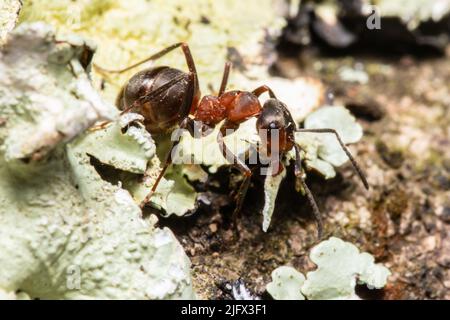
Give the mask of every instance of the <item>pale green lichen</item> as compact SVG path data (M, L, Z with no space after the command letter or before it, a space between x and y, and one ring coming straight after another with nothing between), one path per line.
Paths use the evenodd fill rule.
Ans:
M310 255L311 260L317 265L317 270L307 273L306 280L302 288L302 292L310 299L347 299L356 298L355 287L356 283L366 284L371 288L381 288L386 284L388 276L391 274L387 268L379 264L375 264L373 256L365 252L361 253L357 247L350 243L345 242L337 238L333 237L328 240L321 243L312 249Z
M0 45L2 45L6 38L7 33L11 31L15 26L18 19L19 13L23 3L19 0L3 0L0 4Z
M93 88L82 65L87 62L85 57L91 55L93 48L91 44L81 39L74 39L57 42L52 28L46 25L38 24L20 26L12 33L4 50L0 54L0 102L1 108L0 115L5 121L3 132L9 132L8 136L1 135L4 142L2 147L5 153L5 157L8 161L18 159L38 159L43 157L58 144L68 141L97 121L103 119L109 119L117 113L116 109L107 106ZM49 75L43 78L43 74Z
M109 178L114 180L131 193L136 203L140 203L150 191L160 170L160 162L156 154L156 147L151 136L145 129L142 116L131 112L120 117L118 121L114 122L100 130L95 130L84 135L77 140L78 146L84 150L86 154L96 159L101 163L122 171ZM161 211L161 215L168 216L172 214L181 216L195 208L197 194L191 185L190 186L179 170L183 168L176 167L170 169L160 183L149 204Z
M182 216L196 208L196 203L197 193L193 187L186 180L181 173L182 169L180 166L172 166L161 180L156 190L151 199L150 205L157 209L161 210L161 215L168 216L174 214L178 216ZM156 178L156 171L154 174L149 176L143 181L140 179L123 180L124 188L130 191L136 201L141 202L150 192Z
M117 169L133 173L143 174L147 169L147 164L151 158L155 155L156 148L153 140L143 125L141 116L135 117L136 114L128 114L121 117L118 122L114 122L109 126L103 130L97 130L92 132L88 132L85 136L80 138L78 144L89 155L94 157L104 164L110 165ZM125 129L125 133L121 132Z
M310 253L311 260L317 265L317 269L307 273L305 282L298 280L302 278L298 274L296 280L291 277L293 271L284 267L277 268L273 273L273 282L266 287L268 291L276 300L290 292L300 291L308 300L341 299L358 299L355 290L356 283L365 284L371 289L375 288L379 289L385 286L388 278L391 273L387 268L379 264L375 264L373 256L365 252L361 253L357 247L351 243L345 242L338 238L333 237L322 242L313 248Z
M286 170L282 170L284 171L275 176L270 175L270 174L266 176L264 184L264 205L262 213L263 219L262 229L265 233L269 228L273 212L275 207L275 203L280 185L283 179L286 175Z
M271 275L273 281L266 285L267 290L275 300L304 300L305 298L301 292L301 288L305 280L304 275L293 268L288 266L281 266L273 271Z
M140 209L127 191L103 180L92 165L90 155L108 164L130 172L142 172L148 159L153 153L151 140L143 141L150 136L141 128L132 126L122 135L120 125L130 124L138 119L122 119L105 130L80 136L87 126L100 119L102 114L114 115L118 111L112 106L104 103L92 88L83 67L83 60L79 53L86 49L85 42L70 43L62 37L57 43L52 29L41 23L21 26L10 34L1 58L0 88L6 95L1 96L0 104L5 123L0 128L2 146L0 156L0 241L2 249L0 253L0 292L12 298L24 298L24 293L31 298L96 298L149 299L194 298L190 275L190 263L182 248L170 230L155 228L156 216L143 220ZM21 152L11 152L11 147L33 139L36 134L64 131L64 138L53 140L38 139L41 156L30 161L22 161L25 157L35 154L35 146L15 148ZM17 68L23 68L22 61L27 63L27 78ZM41 131L42 125L50 129ZM65 57L61 61L53 57ZM61 89L66 84L66 93Z

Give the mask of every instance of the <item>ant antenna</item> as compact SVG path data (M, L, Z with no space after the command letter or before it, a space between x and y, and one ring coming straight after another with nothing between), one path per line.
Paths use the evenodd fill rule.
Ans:
M336 137L339 143L343 150L344 151L351 162L355 170L359 176L364 185L367 190L369 189L369 185L366 177L361 168L348 149L341 139L339 135L336 130L328 128L308 129L303 128L301 129L296 129L296 132L300 132L321 133L333 133Z

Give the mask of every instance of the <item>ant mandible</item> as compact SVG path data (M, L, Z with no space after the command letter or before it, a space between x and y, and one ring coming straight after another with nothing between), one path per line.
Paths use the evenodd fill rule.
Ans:
M227 147L223 139L231 130L236 130L242 123L252 117L257 117L256 127L260 135L263 148L266 154L270 155L270 150L274 150L270 140L271 134L276 129L278 144L276 148L277 158L281 159L294 147L296 157L295 162L295 174L307 196L317 222L319 239L322 233L322 221L320 212L311 192L303 179L302 170L302 160L300 156L300 145L294 141L294 132L333 133L347 155L366 188L369 187L365 176L336 131L328 128L318 129L298 129L286 105L277 99L272 90L264 84L250 92L238 90L226 91L231 65L228 61L225 66L220 88L217 96L211 95L201 96L196 68L189 47L186 43L176 43L141 61L123 69L117 70L110 70L94 66L99 72L120 73L125 72L147 62L156 60L177 48L182 47L189 73L167 66L151 67L143 70L133 75L122 88L116 101L116 105L122 110L121 114L134 110L143 115L145 128L152 134L164 134L173 131L177 126L181 129L185 129L194 137L198 137L195 131L195 123L201 122L200 137L209 134L216 125L223 121L217 140L224 157L242 172L244 179L237 193L236 206L233 213L232 219L234 223L242 206L252 176L252 172L243 160L232 153ZM163 167L149 193L141 203L141 209L149 202L159 183L172 161L172 155L180 140L180 138L173 142ZM281 162L277 160L276 164L270 164L278 169L272 175L280 174L284 168ZM269 98L261 107L258 97L267 91Z

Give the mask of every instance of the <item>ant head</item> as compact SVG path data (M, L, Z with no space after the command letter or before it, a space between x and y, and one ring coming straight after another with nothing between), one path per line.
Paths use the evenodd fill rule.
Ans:
M283 129L288 125L285 113L286 107L281 101L271 98L264 103L262 110L257 120L256 125L258 130L272 130L279 129L277 130Z
M264 150L268 156L274 153L278 154L287 151L291 149L293 144L293 130L295 127L293 123L292 118L285 104L278 100L273 98L271 98L265 102L256 123L256 127L261 140L263 150Z

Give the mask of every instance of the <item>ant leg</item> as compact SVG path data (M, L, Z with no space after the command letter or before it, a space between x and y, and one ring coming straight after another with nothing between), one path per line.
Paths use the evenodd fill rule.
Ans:
M304 191L313 210L314 216L316 220L318 231L318 238L321 239L322 237L323 225L320 211L314 198L311 192L303 178L302 173L302 164L300 154L300 148L298 144L294 145L296 157L295 162L295 176L300 182Z
M276 97L273 91L266 85L262 85L251 92L254 94L258 97L262 94L268 91L270 98L276 99Z
M226 62L224 68L223 76L220 88L218 95L220 97L225 91L228 81L230 70L231 66L232 66L231 62Z
M107 73L122 73L134 68L146 62L156 60L162 57L175 49L180 47L183 51L188 69L191 74L193 74L194 79L193 90L193 103L195 98L200 96L199 85L198 77L195 64L189 47L187 43L183 42L179 42L172 45L154 54L149 57L134 64L125 68L117 70L113 70L107 69L94 65L94 67L97 71Z
M126 67L122 69L114 70L106 69L94 64L94 68L100 72L113 73L122 73L132 69L142 64L147 62L156 60L162 57L175 49L180 47L182 48L189 71L194 74L195 82L195 88L194 93L198 90L199 86L196 68L191 52L187 43L183 42L179 42L172 45L134 64L130 66Z
M234 226L236 226L237 218L240 211L242 207L244 199L251 181L252 172L244 162L240 158L233 154L225 144L223 139L227 134L226 129L232 128L236 129L235 125L225 122L220 129L220 131L217 137L217 141L219 145L221 151L223 155L228 162L237 166L244 176L244 181L242 182L237 194L236 205L235 209L232 215L232 222Z
M98 70L99 72L112 73L122 73L132 69L142 64L147 62L156 60L162 57L168 53L181 46L186 46L187 48L187 44L180 42L167 47L156 53L136 63L124 68L115 70L107 69L101 67L97 65L94 65L94 68ZM193 71L190 67L189 69L191 72L195 72L195 66ZM189 49L187 49L187 50L190 55ZM184 47L182 51L185 51ZM188 65L189 67L189 62Z
M179 129L176 129L178 134L172 144L169 151L163 167L153 185L150 191L143 200L140 205L141 209L148 203L155 192L168 167L172 164L173 159L172 155L176 153L178 145L181 139L181 130L188 129L191 124L193 120L187 117L180 123Z
M301 129L296 129L296 132L301 132L322 133L333 133L336 137L340 145L350 160L355 170L359 176L364 185L367 190L369 189L369 185L367 181L366 177L362 170L346 146L341 139L339 135L336 130L328 128L308 129L303 128Z
M166 91L175 84L181 81L189 79L195 76L191 73L187 74L181 74L175 77L156 89L148 94L137 99L129 106L120 112L120 116L130 111L135 108L141 104L149 101L150 100ZM97 130L102 129L112 121L106 121L90 129L93 130Z
M189 131L192 136L194 136L193 130L194 124L192 118L186 117L181 121L179 125L179 129L176 129L177 136L173 142L166 159L163 167L157 178L154 183L150 191L141 203L140 206L142 209L148 203L155 192L161 180L169 166L172 164L172 156L177 150L178 145L180 141L181 130L186 129ZM189 87L189 94L193 94L195 77L194 73L189 73L189 81L191 85ZM165 86L172 82L172 86L175 78L162 86ZM154 91L159 91L159 88Z

